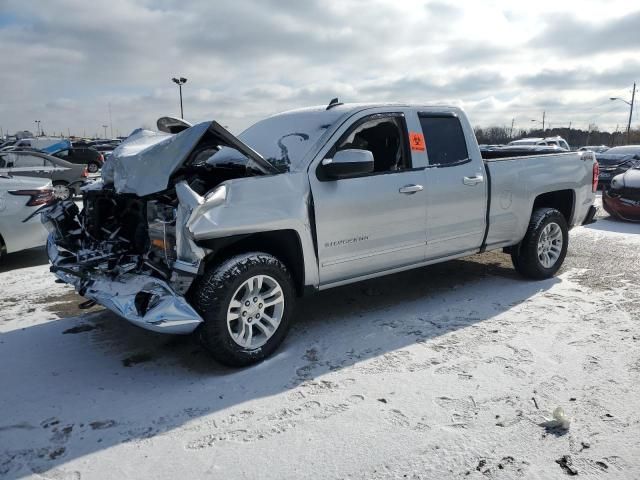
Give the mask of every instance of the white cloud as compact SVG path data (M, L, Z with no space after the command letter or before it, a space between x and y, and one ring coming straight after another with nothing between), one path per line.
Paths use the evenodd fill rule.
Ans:
M411 1L353 0L311 1L243 0L211 2L207 0L61 0L57 2L5 0L0 7L0 86L0 126L5 130L30 128L37 117L47 132L95 133L101 131L111 105L114 130L122 134L142 125L152 125L158 116L179 113L177 89L169 79L178 74L189 79L183 90L186 117L193 121L215 118L238 131L264 115L291 108L327 102L336 95L344 101L388 100L453 103L465 106L476 125L507 124L514 118L524 126L544 110L552 123L585 126L592 121L610 129L625 122L628 109L608 101L608 96L626 96L639 71L640 38L634 27L640 11L627 1L538 1L536 5L507 1Z

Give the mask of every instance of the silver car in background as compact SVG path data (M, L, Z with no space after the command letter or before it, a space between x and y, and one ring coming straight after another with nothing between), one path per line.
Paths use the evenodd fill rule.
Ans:
M88 180L88 170L86 164L75 164L62 159L44 153L32 151L11 151L9 152L0 152L0 173L6 173L19 176L47 178L52 181L55 197L61 200L66 200L81 193L80 187Z
M47 179L20 177L0 174L0 262L6 254L45 245L48 232L41 223L39 215L33 215L40 207L53 199L53 191L51 182ZM32 215L28 221L23 221Z

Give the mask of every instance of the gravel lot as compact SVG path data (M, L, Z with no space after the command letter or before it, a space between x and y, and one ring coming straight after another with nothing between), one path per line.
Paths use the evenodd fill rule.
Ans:
M190 337L167 337L137 329L98 307L83 313L76 308L80 300L67 286L54 283L41 250L13 254L0 268L0 478L137 478L169 479L180 478L342 478L355 479L400 478L518 478L557 479L576 472L580 478L640 478L640 323L640 226L601 217L597 224L572 230L569 254L559 278L538 282L524 281L513 272L507 255L490 253L320 293L301 302L295 327L276 355L258 366L234 371L215 364ZM569 430L553 429L546 423L559 405L572 420Z

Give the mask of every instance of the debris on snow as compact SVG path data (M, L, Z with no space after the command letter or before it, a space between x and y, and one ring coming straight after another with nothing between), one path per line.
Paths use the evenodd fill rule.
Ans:
M578 475L578 470L571 464L573 463L570 455L565 455L555 461L564 471L567 475L574 476Z

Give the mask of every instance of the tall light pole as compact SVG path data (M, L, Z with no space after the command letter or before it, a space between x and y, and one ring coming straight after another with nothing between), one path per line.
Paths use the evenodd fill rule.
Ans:
M610 97L610 100L618 100L622 101L630 106L630 109L627 130L627 144L630 144L630 128L632 119L633 109L635 97L636 88L636 84L634 81L632 92L631 102L618 97Z
M181 77L177 78L173 76L172 81L178 85L179 89L180 102L181 118L184 118L183 111L182 90L182 85L186 83L187 82L187 78Z
M106 139L107 138L107 134L106 132L108 125L102 125L102 126L104 129L104 137L102 138Z

